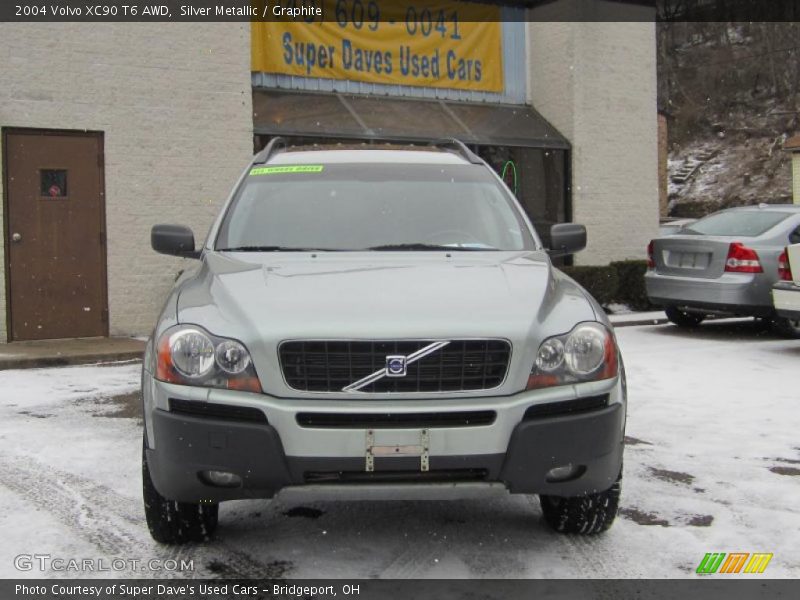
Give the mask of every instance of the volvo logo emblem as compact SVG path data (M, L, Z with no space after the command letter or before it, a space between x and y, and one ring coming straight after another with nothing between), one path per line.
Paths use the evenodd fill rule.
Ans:
M387 377L405 377L407 374L407 357L402 355L391 355L386 357L386 362L385 373Z
M385 363L384 367L342 388L342 392L357 392L366 387L385 377L397 378L406 376L408 366L436 352L449 344L450 340L434 341L406 356L402 355L389 355L385 357Z

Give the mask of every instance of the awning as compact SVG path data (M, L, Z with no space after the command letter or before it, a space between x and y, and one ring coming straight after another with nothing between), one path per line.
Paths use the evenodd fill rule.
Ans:
M259 89L253 91L254 133L260 135L304 136L367 140L422 142L455 137L468 144L567 149L569 142L532 107L521 105L480 104L435 100L406 99L334 93L301 93Z

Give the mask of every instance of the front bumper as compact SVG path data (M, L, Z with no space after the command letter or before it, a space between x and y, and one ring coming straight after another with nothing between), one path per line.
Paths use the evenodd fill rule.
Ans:
M626 405L620 379L521 393L509 397L427 401L348 401L280 399L262 395L184 387L158 382L145 373L145 410L148 442L147 457L154 485L164 497L185 502L213 502L242 498L270 498L282 489L300 486L382 484L404 483L425 488L424 484L500 483L513 493L535 493L570 496L606 489L617 479L621 468ZM422 427L369 428L365 427L303 425L297 415L317 411L342 415L424 412L438 415L477 410L492 411L496 414L491 423L455 426L425 426L430 453L429 470L421 471L420 456L375 456L373 472L365 471L368 431L381 446L409 447L419 442ZM169 399L187 399L231 407L258 408L265 416L263 422L245 422L169 411ZM234 472L244 480L239 488L221 488L206 483L199 474L207 470ZM564 482L547 480L552 468L567 465L576 467L574 475ZM580 402L586 398L604 399L605 405L582 411Z
M773 300L775 309L778 315L784 317L794 320L800 319L800 285L791 281L782 281L775 284L772 289Z
M770 296L770 283L764 278L754 274L736 273L724 273L721 277L714 279L668 275L648 271L645 276L645 284L648 297L652 303L664 306L671 305L713 313L754 316L767 316L773 312Z

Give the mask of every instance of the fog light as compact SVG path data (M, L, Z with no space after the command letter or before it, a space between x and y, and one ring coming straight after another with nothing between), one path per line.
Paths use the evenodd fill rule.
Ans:
M556 482L563 482L578 478L585 472L585 467L582 465L572 465L571 464L554 468L549 471L546 476L546 481L551 483Z
M211 470L201 472L201 478L207 483L214 486L231 488L241 486L242 482L241 477L231 472Z

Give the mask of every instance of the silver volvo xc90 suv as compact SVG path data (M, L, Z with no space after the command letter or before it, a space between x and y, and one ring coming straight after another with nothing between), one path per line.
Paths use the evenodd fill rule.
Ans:
M555 224L546 250L518 202L492 169L458 140L427 147L289 148L276 138L246 168L199 251L189 229L171 224L152 227L152 246L157 252L198 259L176 282L147 345L142 377L144 411L143 488L147 524L155 540L169 544L201 540L214 533L220 501L300 492L360 498L459 497L488 493L539 494L545 522L561 532L598 533L613 522L619 499L626 407L625 374L613 331L596 300L551 264L550 256L569 254L586 246L586 230L578 224Z

